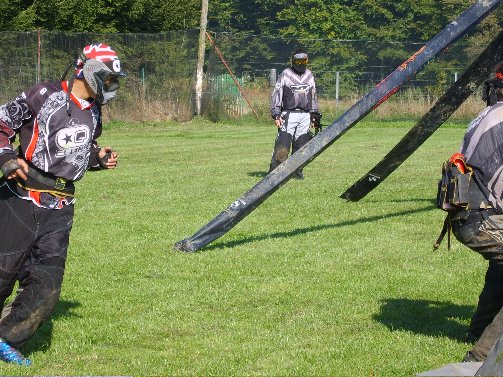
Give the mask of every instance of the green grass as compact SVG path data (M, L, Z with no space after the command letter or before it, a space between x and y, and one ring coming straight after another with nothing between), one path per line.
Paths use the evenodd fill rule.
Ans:
M482 285L486 261L454 240L450 253L444 244L436 254L431 248L440 231L444 215L433 206L442 162L459 148L465 124L443 126L391 176L362 201L351 204L338 196L373 166L398 142L415 122L361 122L305 168L305 181L289 181L228 233L197 253L186 254L173 251L173 243L193 234L263 177L268 167L275 134L273 123L255 124L250 122L213 124L198 120L185 124L114 124L106 126L101 145L112 145L120 154L119 168L110 172L89 172L77 186L78 199L62 296L51 322L43 325L22 351L35 362L29 369L0 364L0 375L200 375L406 376L460 360L470 347L464 337Z

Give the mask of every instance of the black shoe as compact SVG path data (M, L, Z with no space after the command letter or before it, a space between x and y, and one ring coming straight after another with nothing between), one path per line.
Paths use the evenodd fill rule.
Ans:
M465 362L477 362L481 360L477 360L477 359L470 350L465 355L462 361Z
M476 335L469 331L466 336L466 342L473 344L475 344L478 340L480 336L476 336Z

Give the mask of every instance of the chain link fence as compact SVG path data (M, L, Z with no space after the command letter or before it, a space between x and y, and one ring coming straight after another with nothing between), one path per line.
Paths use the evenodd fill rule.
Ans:
M202 108L202 115L217 120L251 115L268 118L271 89L282 70L289 66L291 52L296 48L306 48L310 57L309 68L314 72L321 104L335 113L343 111L367 92L425 44L424 43L404 42L322 40L296 40L252 35L248 33L212 33L215 46L206 41L207 50ZM186 122L194 116L195 107L194 92L199 30L154 34L110 34L47 32L0 32L0 69L0 102L7 102L35 83L48 80L59 80L68 65L87 43L100 42L108 43L119 53L123 68L129 75L115 101L103 108L106 119L147 121L169 119ZM387 101L390 106L395 106L402 112L414 113L412 107L423 104L416 110L420 116L456 79L485 46L471 45L461 41L447 49L401 87L400 91ZM215 44L221 53L216 53Z
M199 31L196 30L158 34L115 34L36 32L19 33L7 32L0 33L0 88L0 101L7 102L18 96L21 92L37 82L52 80L60 80L63 73L68 66L78 55L86 44L97 42L103 42L110 45L118 52L124 70L128 73L128 77L124 82L117 99L103 108L104 114L108 119L131 120L138 120L142 121L172 119L181 121L190 119L193 115L193 85L197 55L197 48Z
M426 43L346 40L295 40L283 38L258 36L245 33L238 34L214 33L213 38L227 65L222 62L222 57L215 53L215 48L211 49L208 61L207 76L230 75L227 64L233 74L243 82L243 89L260 115L267 115L269 110L269 96L271 89L282 70L289 66L291 53L297 48L303 48L309 53L309 67L314 73L321 104L335 114L342 112L359 99L422 47ZM423 69L401 86L400 90L376 111L392 113L410 114L416 116L424 114L434 102L465 70L485 46L471 44L461 40L443 51L437 58L431 60ZM480 92L467 101L464 112L466 116L471 116L480 109ZM225 105L215 117L225 115L225 107L229 107L230 98L226 98ZM251 112L246 102L243 106L243 114ZM214 93L210 92L207 99L215 101ZM234 102L243 104L242 98L238 97ZM215 104L211 109L216 110Z

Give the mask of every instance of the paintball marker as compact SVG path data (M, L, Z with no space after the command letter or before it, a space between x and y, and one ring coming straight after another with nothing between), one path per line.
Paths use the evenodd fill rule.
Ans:
M315 136L321 131L323 126L321 123L322 114L319 112L315 111L310 113L311 117L311 123L312 123L315 130L314 136Z

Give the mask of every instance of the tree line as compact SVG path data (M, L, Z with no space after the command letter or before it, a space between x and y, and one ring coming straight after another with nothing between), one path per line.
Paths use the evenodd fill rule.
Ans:
M311 39L355 39L362 40L427 41L471 4L474 0L269 0L209 0L208 29L217 32L244 32L272 36ZM201 4L200 0L8 0L0 0L0 31L30 31L38 29L53 31L113 33L159 33L176 30L194 29L199 27ZM495 14L484 23L483 32L477 37L483 40L489 38L495 28L500 26L502 19Z
M476 1L474 0L209 0L208 31L212 32L229 65L236 74L250 76L254 83L261 82L267 87L267 70L274 68L282 69L288 62L293 47L307 47L311 57L310 63L324 95L333 98L336 93L336 74L342 73L340 96L349 96L361 89L362 85L371 85L384 77L417 50L417 44L428 41ZM39 30L50 32L62 31L70 37L79 33L91 33L107 35L107 41L127 36L138 38L133 50L120 42L113 42L118 49L126 49L131 70L141 78L143 83L152 80L150 87L158 85L156 71L169 72L187 81L191 79L195 68L194 63L202 0L0 0L0 31L26 32ZM461 72L501 28L503 7L499 7L474 30L438 59L429 63L416 78L418 82L425 82L424 88L435 96L445 90L452 80L452 72ZM214 52L209 52L205 69L208 74L226 74ZM13 37L6 34L0 59L8 62L13 49L22 50L22 44L9 42ZM380 67L379 76L369 83L363 73L371 67ZM181 37L172 36L150 41L149 36L171 35L181 32ZM68 55L68 51L50 51L50 57ZM185 31L194 36L187 39L182 37ZM160 62L167 66L166 70L160 69Z

